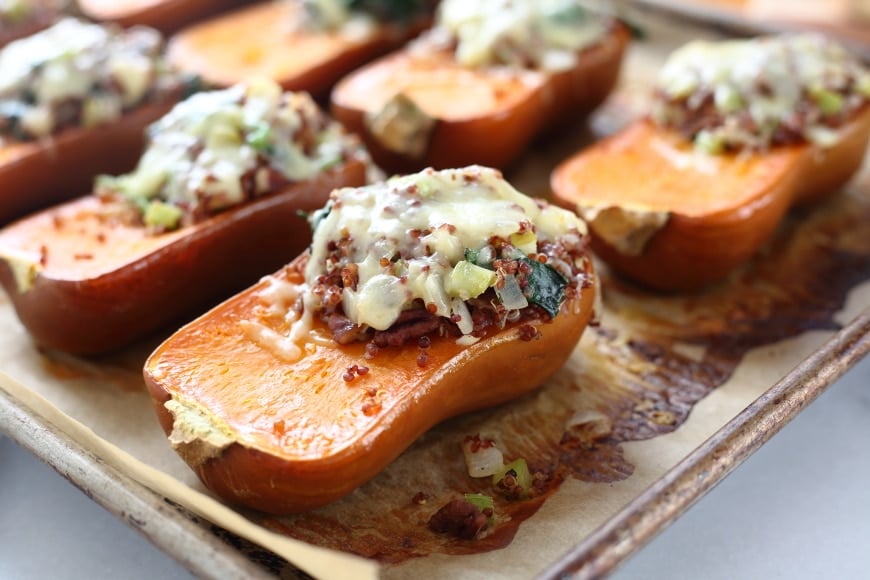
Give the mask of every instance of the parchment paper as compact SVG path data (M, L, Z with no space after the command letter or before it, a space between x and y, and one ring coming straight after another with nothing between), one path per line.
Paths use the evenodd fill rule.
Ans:
M739 412L830 337L833 330L811 331L748 351L727 381L692 407L688 419L674 431L645 440L622 443L625 461L634 467L630 477L605 484L568 478L532 517L522 523L512 542L504 549L463 556L436 554L385 567L355 556L311 546L270 531L212 499L185 464L173 453L158 425L141 377L141 363L161 337L154 337L116 356L86 360L41 351L33 345L4 295L0 300L0 370L0 386L108 463L152 489L217 524L280 555L312 575L323 578L410 577L443 578L529 577L540 571L594 530ZM651 41L633 47L619 92L592 124L599 131L611 131L644 102L644 90L665 54L692 35L710 36L709 32L654 23L650 28ZM555 163L591 138L586 134L575 138L562 136L537 146L538 150L507 176L522 189L537 196L546 192L548 173ZM616 285L603 321L605 329L638 328L637 308L625 309ZM580 364L589 364L588 349L594 349L601 336L587 332L572 361L547 385L573 381ZM846 323L870 305L870 282L851 289L844 306L834 319ZM704 357L704 348L689 344L682 346L688 358ZM398 463L410 461L411 454L401 457ZM862 191L868 182L859 179ZM657 325L654 316L647 324Z

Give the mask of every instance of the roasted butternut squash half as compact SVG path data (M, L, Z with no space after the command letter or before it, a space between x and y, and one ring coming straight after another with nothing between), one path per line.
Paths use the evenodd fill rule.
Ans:
M64 19L45 30L7 45L0 54L0 225L30 212L88 192L97 173L127 171L134 166L144 144L143 133L146 126L167 112L191 86L190 79L167 69L162 57L162 38L155 30L142 28L127 31L72 19Z
M518 157L534 137L554 124L584 117L606 98L618 79L623 53L630 37L625 27L614 19L585 11L578 2L526 0L515 2L446 0L440 5L435 26L404 49L353 72L336 86L331 97L332 114L352 131L361 135L377 164L392 171L406 171L428 166L443 168L478 163L502 169Z
M326 117L306 94L282 93L279 86L268 83L196 94L180 104L149 129L150 143L135 172L116 177L101 177L94 194L30 216L0 231L0 279L22 323L40 345L77 354L95 354L117 349L166 324L244 288L303 249L310 242L310 228L296 213L321 208L332 188L365 184L368 162L359 142Z
M326 209L314 215L314 238L310 252L176 332L150 356L143 371L161 422L175 448L208 487L227 501L275 514L309 510L342 497L377 474L428 428L453 415L501 403L536 388L565 362L593 314L597 282L585 249L585 225L575 214L519 194L493 169L474 167L438 172L431 169L371 186L333 191Z
M254 76L272 78L289 90L304 90L323 98L340 78L365 63L400 46L431 20L431 3L424 0L393 2L366 0L345 3L328 0L309 2L286 0L281 2L260 2L191 26L179 32L170 42L168 54L171 63L178 68L198 75L216 86L227 86Z
M168 34L186 25L224 10L243 4L245 0L77 0L78 7L82 14L93 20L105 22L113 22L125 27L140 25L150 26Z
M652 114L557 166L550 181L556 200L584 215L591 229L593 249L616 271L647 286L663 290L693 290L723 279L762 247L790 207L837 192L861 166L870 133L870 73L843 49L823 36L803 34L716 43L695 42L677 51L662 70Z

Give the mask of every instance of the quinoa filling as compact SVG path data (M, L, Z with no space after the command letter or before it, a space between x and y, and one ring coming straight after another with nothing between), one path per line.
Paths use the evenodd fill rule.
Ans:
M97 194L124 211L128 220L140 223L157 233L196 223L227 209L277 191L291 183L307 180L354 157L367 160L359 141L326 115L306 93L285 92L274 82L264 80L217 91L199 93L178 104L171 112L148 129L149 144L136 169L131 173L119 176L101 176L97 181Z
M507 183L496 170L474 166L461 169L439 171L429 170L361 188L348 188L334 191L327 207L312 216L314 239L308 260L298 265L307 282L295 305L296 324L306 330L315 316L324 322L339 345L365 341L370 355L380 348L399 346L416 341L424 349L434 337L453 337L468 345L511 324L520 325L520 339L533 340L539 332L527 322L549 320L595 283L588 255L585 223L572 212L524 196Z
M834 145L838 139L837 130L865 108L870 97L870 72L842 46L820 34L804 33L719 42L695 41L676 51L670 58L660 73L652 117L659 125L679 131L699 149L712 154L743 150L764 150L777 146L810 142L824 147Z
M614 17L603 14L599 9L582 0L483 0L475 2L464 0L444 0L438 7L436 25L416 42L414 50L425 52L435 50L450 50L459 64L469 67L503 66L520 69L565 70L576 65L580 51L600 41L614 25Z
M197 85L195 80L173 72L166 67L162 56L163 40L158 31L144 27L136 27L126 30L114 26L89 23L66 17L45 30L13 42L0 50L0 139L26 141L48 137L70 127L91 127L118 120L127 112L146 103L178 98L186 90Z

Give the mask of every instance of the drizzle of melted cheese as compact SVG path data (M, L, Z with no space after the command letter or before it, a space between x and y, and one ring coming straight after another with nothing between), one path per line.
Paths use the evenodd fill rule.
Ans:
M264 287L257 292L261 302L257 314L257 320L242 320L238 323L250 340L261 347L274 353L281 359L291 362L299 359L303 353L304 346L302 338L294 334L286 335L259 320L263 318L271 319L275 318L282 319L283 325L293 325L299 318L294 306L300 295L300 287L276 276L270 275L263 278Z

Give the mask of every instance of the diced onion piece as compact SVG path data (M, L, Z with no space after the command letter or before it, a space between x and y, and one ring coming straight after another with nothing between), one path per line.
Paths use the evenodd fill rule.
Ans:
M87 128L92 127L121 118L122 112L122 105L120 101L117 97L110 95L98 95L86 98L83 103L81 117L82 126Z
M457 326L464 335L468 335L473 331L474 327L470 312L467 306L463 300L459 298L454 298L451 303L452 314L458 316Z
M497 295L507 310L519 310L528 306L528 301L523 294L516 277L512 276L507 276L504 280L504 287L496 290Z
M502 452L496 447L492 441L482 441L476 437L472 438L470 437L463 441L462 447L469 476L475 478L487 477L495 474L503 468L504 461Z
M54 123L54 115L49 107L39 106L28 108L26 113L22 117L20 123L31 134L38 137L43 137L49 135L52 130Z

